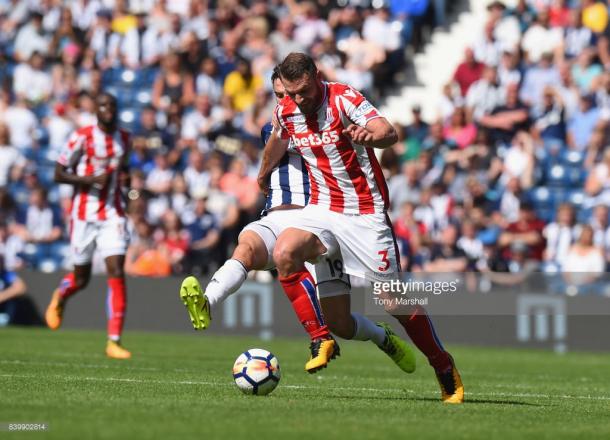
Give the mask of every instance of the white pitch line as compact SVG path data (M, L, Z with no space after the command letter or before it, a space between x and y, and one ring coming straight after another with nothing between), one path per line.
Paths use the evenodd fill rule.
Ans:
M64 380L75 380L99 382L149 383L154 384L189 385L217 386L218 387L232 387L233 385L229 383L225 383L205 381L195 381L189 380L173 381L127 378L99 377L73 376L46 376ZM521 398L570 399L589 400L610 401L610 397L606 396L576 395L552 395L533 393L520 393L488 392L478 393L466 392L466 400L469 397L504 397ZM373 392L385 394L395 391L406 392L412 394L422 394L414 390L401 388L400 390L394 389L363 388L355 387L321 387L302 385L283 385L282 387L287 389L348 391L355 392ZM32 375L6 374L0 374L0 377L15 378L33 378L40 379L40 376ZM425 391L426 395L435 395L438 393L431 391Z

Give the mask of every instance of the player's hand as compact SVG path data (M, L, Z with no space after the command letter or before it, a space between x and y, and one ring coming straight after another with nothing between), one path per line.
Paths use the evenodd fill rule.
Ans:
M343 130L342 134L350 138L353 142L357 144L364 145L373 141L373 134L364 128L354 124L351 124Z
M111 176L112 176L112 172L107 172L96 176L92 176L89 181L88 184L93 187L100 190L106 187L110 182Z

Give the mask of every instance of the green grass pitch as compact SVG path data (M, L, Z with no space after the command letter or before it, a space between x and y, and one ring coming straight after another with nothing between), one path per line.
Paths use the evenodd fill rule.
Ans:
M127 361L108 360L103 354L104 334L100 332L70 331L52 332L40 329L0 328L0 422L47 422L50 428L47 432L0 432L0 438L13 439L245 439L249 438L270 439L300 438L313 439L359 438L382 439L533 438L610 438L610 355L574 353L562 355L539 351L451 347L462 373L466 389L467 403L458 407L440 404L438 388L432 372L420 354L417 372L411 375L402 374L372 343L342 342L342 356L319 374L311 376L302 371L307 355L307 339L262 341L254 338L220 337L204 334L180 335L127 333L125 345L134 352L134 359ZM256 347L268 349L279 358L283 377L277 389L267 397L245 396L234 386L231 374L232 363L242 350Z

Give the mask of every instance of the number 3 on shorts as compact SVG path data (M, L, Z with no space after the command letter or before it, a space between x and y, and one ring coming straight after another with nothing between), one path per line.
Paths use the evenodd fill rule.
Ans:
M381 260L382 264L378 268L379 271L383 272L387 271L390 267L390 261L388 258L388 250L382 250L377 253L381 256Z

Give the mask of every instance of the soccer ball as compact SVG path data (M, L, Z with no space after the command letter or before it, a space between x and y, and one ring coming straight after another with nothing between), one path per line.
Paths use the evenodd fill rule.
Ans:
M270 393L276 388L281 376L281 374L278 360L273 354L266 350L262 349L252 348L239 355L234 364L233 369L233 376L236 384L240 390L246 394L262 395L266 395Z

